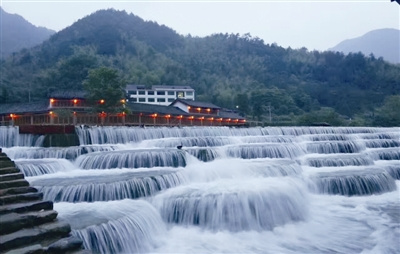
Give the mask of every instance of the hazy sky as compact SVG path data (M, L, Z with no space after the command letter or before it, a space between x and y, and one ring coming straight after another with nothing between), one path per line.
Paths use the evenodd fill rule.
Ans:
M208 0L187 1L182 0L170 1L143 1L127 0L123 1L73 0L0 0L1 5L6 12L18 14L36 26L43 26L58 31L73 24L80 19L100 9L112 8L134 14L146 20L151 20L169 27L182 35L205 36L215 33L237 33L242 34L249 33L254 37L259 37L266 43L276 43L284 47L300 48L304 46L310 50L325 50L336 45L343 40L360 36L374 29L387 28L393 28L400 29L400 5L389 0L372 0L358 1L346 0L342 1L336 0L303 1L299 0L285 1L250 0L246 1L214 1Z

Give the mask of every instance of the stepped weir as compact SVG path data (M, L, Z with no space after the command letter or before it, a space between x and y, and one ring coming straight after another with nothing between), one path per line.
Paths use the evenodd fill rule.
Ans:
M15 163L0 149L0 249L1 253L91 253L83 250L82 240L70 234L71 228L68 223L56 220L58 214L53 208L53 201L43 200L43 193L39 192L36 188L30 186L28 181L26 181L24 175L19 169L15 167Z
M252 128L210 127L149 127L75 126L75 132L80 144L63 147L45 147L43 135L20 134L15 127L0 127L0 145L21 173L13 173L25 183L19 188L34 189L38 192L27 192L22 196L30 203L33 198L55 206L46 210L44 217L56 218L57 224L68 222L71 235L80 240L86 250L96 253L323 253L400 253L400 128L340 127L274 127Z

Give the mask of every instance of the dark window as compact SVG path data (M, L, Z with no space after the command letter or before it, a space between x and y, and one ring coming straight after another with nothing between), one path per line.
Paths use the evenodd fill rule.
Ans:
M175 99L176 98L168 98L168 102L173 102Z
M138 94L141 95L145 95L145 91L138 91Z
M148 95L154 95L154 91L148 91Z
M165 102L165 98L157 98L157 102Z
M165 91L157 91L157 95L165 95Z
M173 91L168 91L168 95L175 95L175 92Z
M148 102L155 102L155 99L153 98L148 98Z
M139 102L146 102L146 98L139 98Z
M186 92L186 96L193 96L193 92Z

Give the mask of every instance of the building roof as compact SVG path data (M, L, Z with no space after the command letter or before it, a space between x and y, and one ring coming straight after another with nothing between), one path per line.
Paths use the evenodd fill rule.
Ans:
M64 90L59 90L61 91L55 91L51 93L50 94L50 98L69 99L85 99L87 96L87 92L85 91Z
M243 120L246 118L241 116L236 112L231 110L225 109L221 109L219 112L219 116L224 118L228 118L235 119Z
M179 86L171 85L173 86L161 85L154 85L149 88L149 87L145 85L135 84L129 84L126 86L126 90L159 90L163 89L167 90L172 89L193 90L195 90L189 86Z
M140 113L151 113L149 114L156 113L163 114L182 115L187 115L187 113L176 107L170 106L156 105L152 104L138 103L126 103L127 107L133 112Z
M170 104L173 105L178 102L180 102L188 106L195 107L205 108L216 109L221 109L221 108L211 103L205 102L196 101L185 99L178 98L173 102Z
M172 89L177 90L175 89L188 90L195 90L189 86L177 86L173 85L171 86L159 85L155 85L151 87L153 88L151 89L156 90L164 89L167 90Z
M38 113L47 112L48 110L49 103L46 99L46 101L35 102L27 103L18 103L0 104L0 114L4 115L5 114L11 114L32 113Z

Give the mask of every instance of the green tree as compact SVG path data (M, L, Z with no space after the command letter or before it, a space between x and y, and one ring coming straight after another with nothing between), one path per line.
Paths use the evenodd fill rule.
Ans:
M375 125L386 126L400 126L400 95L394 95L392 96L388 96L385 100L385 102L383 106L378 109L376 114L375 121L374 120Z
M126 82L119 77L117 70L105 67L101 67L89 71L88 78L83 83L83 87L88 93L88 99L97 106L93 108L98 112L106 111L107 112L118 112L122 110L121 99L125 98L124 97L124 90L126 86Z

